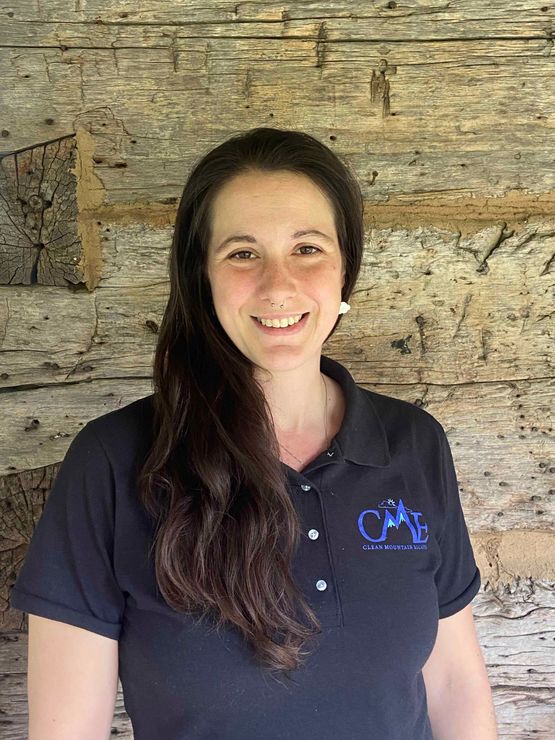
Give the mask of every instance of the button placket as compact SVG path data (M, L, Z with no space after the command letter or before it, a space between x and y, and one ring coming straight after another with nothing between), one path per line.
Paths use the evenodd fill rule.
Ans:
M327 587L327 583L324 579L320 579L316 581L316 588L320 591L324 591ZM313 528L308 531L308 537L312 540L318 539L319 535L319 531ZM310 490L312 486L306 485L301 485L301 488L306 491Z
M326 537L320 537L322 527L319 529L314 526L304 530L308 549L314 546L307 541L318 542L315 550L307 550L307 564L315 557L310 568L313 572L313 580L309 578L304 585L314 589L314 606L317 611L322 626L337 626L341 625L340 609L335 591L333 571L333 566L330 560L329 546L326 541ZM314 500L308 496L307 501L313 501L305 510L305 516L314 522L314 516L325 516L322 507L321 497L317 488L312 484L297 480L299 493L313 492L317 495ZM324 452L325 456L336 458L335 450L331 449ZM329 578L314 577L318 572L322 574L329 571ZM319 510L313 512L313 502ZM322 519L322 526L325 526L325 519ZM308 556L308 552L313 552L313 556ZM316 595L315 591L320 592L320 596ZM337 462L336 459L329 462ZM331 591L328 587L332 585Z

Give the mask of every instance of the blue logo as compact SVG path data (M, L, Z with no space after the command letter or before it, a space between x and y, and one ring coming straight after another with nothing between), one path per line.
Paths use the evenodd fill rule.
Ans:
M362 536L371 543L377 543L368 545L364 544L362 549L427 549L428 533L428 527L425 523L420 521L421 513L406 507L400 498L398 504L390 498L381 502L378 507L382 512L375 509L367 509L361 512L358 518L358 528ZM394 526L398 532L402 524L404 530L411 536L412 542L405 544L383 544ZM367 528L377 521L381 524L381 534L377 537L372 537ZM368 520L368 515L373 518ZM423 535L424 531L426 535L424 539Z

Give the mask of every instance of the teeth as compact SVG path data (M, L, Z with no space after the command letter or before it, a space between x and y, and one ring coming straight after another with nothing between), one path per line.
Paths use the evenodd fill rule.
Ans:
M302 317L302 313L296 316L279 319L275 319L269 320L257 318L260 323L266 326L276 328L285 327L297 323Z

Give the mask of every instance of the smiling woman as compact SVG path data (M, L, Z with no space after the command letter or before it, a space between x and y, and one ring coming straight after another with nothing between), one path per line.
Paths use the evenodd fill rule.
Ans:
M170 295L159 331L153 370L154 393L91 421L74 438L59 471L12 594L12 605L50 620L81 628L78 632L36 622L29 654L34 701L33 727L50 727L57 740L105 736L118 668L126 707L137 740L159 737L165 740L259 740L360 738L432 740L432 723L448 738L450 713L457 717L456 739L493 737L482 721L487 700L481 665L465 619L452 618L470 604L481 584L460 502L454 466L443 426L423 408L361 387L342 364L321 353L349 306L361 265L364 237L362 196L354 174L327 146L306 133L261 127L233 137L206 154L192 169L179 203L170 256ZM54 713L57 686L77 687L67 711ZM62 656L55 685L47 683L53 639ZM453 637L474 652L464 671L452 669L460 656ZM73 659L64 642L70 639L82 656ZM94 683L102 688L90 699Z

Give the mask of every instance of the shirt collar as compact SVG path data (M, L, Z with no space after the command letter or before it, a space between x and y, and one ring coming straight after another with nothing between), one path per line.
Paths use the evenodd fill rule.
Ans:
M345 395L346 407L344 417L341 427L335 438L336 443L343 458L360 465L384 467L390 464L391 459L385 427L371 398L371 392L357 385L349 371L337 361L321 354L320 371L337 381L341 386Z

